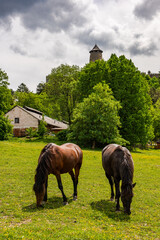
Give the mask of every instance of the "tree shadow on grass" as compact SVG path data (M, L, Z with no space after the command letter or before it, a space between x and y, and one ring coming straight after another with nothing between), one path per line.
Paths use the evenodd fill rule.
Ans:
M23 207L22 210L24 212L33 212L40 211L44 209L55 209L63 207L65 207L65 205L63 205L63 201L62 197L59 197L55 196L51 198L48 198L47 202L42 206L44 207L41 207L37 208L36 203L34 203L30 205ZM68 198L68 203L70 204L73 200L70 198Z
M117 212L116 211L116 206L115 202L113 202L109 200L99 200L101 201L96 201L91 203L91 206L93 210L97 210L104 213L105 214L110 218L114 219L116 221L128 221L130 220L130 216L125 214L124 215L123 208L121 208L121 210Z

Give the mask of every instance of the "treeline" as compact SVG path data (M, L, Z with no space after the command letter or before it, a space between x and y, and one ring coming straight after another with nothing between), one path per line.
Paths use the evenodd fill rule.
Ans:
M1 99L0 106L0 113L1 117L15 105L28 106L40 110L46 115L61 121L67 121L70 125L69 129L60 134L69 141L73 141L86 146L90 146L94 147L100 145L107 144L112 142L134 146L138 144L145 146L150 140L158 141L160 138L160 80L155 77L151 78L147 75L143 74L137 69L132 61L127 59L123 56L117 57L114 53L108 61L100 60L86 64L81 70L78 66L61 65L57 68L53 68L51 72L47 77L47 83L38 83L36 93L31 92L23 82L14 92L8 88L8 77L6 73L0 70L0 95Z

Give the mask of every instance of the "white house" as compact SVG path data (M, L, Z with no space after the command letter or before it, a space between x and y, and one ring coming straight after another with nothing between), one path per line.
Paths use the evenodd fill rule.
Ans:
M13 130L14 136L18 137L27 135L26 134L26 129L31 127L35 129L37 129L40 122L41 119L42 121L43 113L35 109L28 107L24 107L16 106L13 108L8 112L4 115L7 117L11 120L11 124L13 125ZM68 128L68 124L56 120L46 116L44 116L44 120L47 124L47 128L52 131L55 132L57 132Z

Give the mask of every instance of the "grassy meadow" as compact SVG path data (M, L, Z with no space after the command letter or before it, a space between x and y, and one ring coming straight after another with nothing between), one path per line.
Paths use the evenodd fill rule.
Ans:
M16 141L0 141L0 239L36 239L77 240L94 239L98 240L107 239L151 239L160 239L160 150L138 150L132 153L135 167L134 180L137 184L134 190L134 195L131 209L132 213L130 216L124 215L121 202L121 212L115 212L115 202L110 202L110 187L108 181L105 176L101 161L101 150L83 150L84 155L83 162L79 178L78 193L78 201L72 201L73 188L71 179L69 174L62 175L62 180L65 194L67 195L69 204L65 206L62 205L62 198L60 190L58 188L55 176L49 175L48 197L48 201L43 209L37 209L34 193L32 189L34 181L34 176L38 158L40 151L46 143L44 142L24 141L20 139Z

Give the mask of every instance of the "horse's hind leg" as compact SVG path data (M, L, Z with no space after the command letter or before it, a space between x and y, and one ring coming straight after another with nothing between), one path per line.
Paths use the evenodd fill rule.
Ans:
M78 179L81 166L81 162L80 164L77 164L75 168L75 189L74 200L78 199L77 198L77 193Z
M110 200L113 201L114 200L114 196L113 185L112 177L110 176L105 172L106 176L108 179L110 184L111 190L111 196Z
M64 193L63 188L63 187L60 174L56 175L57 180L59 189L60 189L63 197L63 204L66 205L68 204L67 199Z
M77 200L77 184L73 170L68 173L72 176L71 177L73 182L74 191L73 196L73 200Z
M116 211L119 211L120 210L120 206L119 201L120 195L119 184L119 180L115 179L115 183L116 193L116 198L117 202L116 207Z

